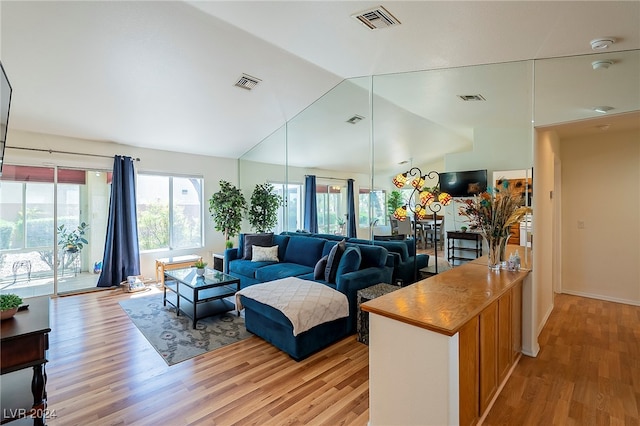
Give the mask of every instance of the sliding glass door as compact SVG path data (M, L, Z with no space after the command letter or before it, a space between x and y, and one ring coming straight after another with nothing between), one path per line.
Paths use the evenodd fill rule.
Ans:
M0 292L5 293L15 293L22 297L29 297L53 293L55 256L54 197L54 169L43 167L21 167L5 165L0 180Z
M69 169L62 168L58 170L57 199L57 248L58 252L57 293L76 292L95 288L101 267L105 240L111 179L111 172L95 170Z
M95 288L104 248L110 188L111 173L87 170L5 165L0 180L0 293L16 293L22 297L29 297L59 293L64 293ZM67 244L75 240L75 245Z
M318 225L318 232L327 234L346 235L346 186L334 184L325 184L319 183L316 187L316 193Z

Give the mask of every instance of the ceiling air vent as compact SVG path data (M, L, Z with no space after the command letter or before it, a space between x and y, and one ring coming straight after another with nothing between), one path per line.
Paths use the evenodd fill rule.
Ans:
M235 84L235 86L248 90L250 90L254 88L261 80L255 77L246 74L242 74L242 75Z
M357 19L371 30L386 28L400 24L400 21L389 12L382 6L352 15L352 17Z
M486 100L482 95L478 94L474 95L458 95L459 98L464 101L486 101Z
M362 120L363 120L364 117L357 115L355 115L352 117L345 121L351 124L355 124Z

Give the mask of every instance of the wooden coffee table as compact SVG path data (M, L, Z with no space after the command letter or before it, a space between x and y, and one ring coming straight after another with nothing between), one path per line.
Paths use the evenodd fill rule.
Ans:
M234 295L240 288L240 280L234 277L212 269L206 269L204 276L197 276L195 268L184 268L165 271L163 302L164 306L168 303L176 308L176 313L179 317L181 312L193 320L193 328L195 329L198 320L206 317L215 315L235 309L235 304L223 299Z

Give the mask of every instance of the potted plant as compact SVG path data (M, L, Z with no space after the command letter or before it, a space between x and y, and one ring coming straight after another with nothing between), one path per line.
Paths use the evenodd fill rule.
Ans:
M220 190L212 195L209 201L209 211L212 217L216 230L224 233L227 248L234 246L230 238L237 236L241 228L242 214L246 207L246 202L240 190L229 182L222 180L220 182Z
M273 192L274 188L271 183L265 183L256 185L251 197L251 204L248 213L248 220L253 229L260 233L268 232L274 228L277 223L277 215L278 209L282 204L283 200L281 196Z
M206 267L208 263L203 261L204 260L200 259L194 263L193 267L197 268L196 269L196 272L198 276L203 276L205 271L205 267Z
M22 302L21 298L15 294L2 294L0 297L0 319L3 320L8 319L14 316Z
M404 205L402 198L402 194L398 191L397 190L393 190L390 194L388 200L387 199L388 214L392 216L396 209Z
M468 228L465 226L461 226L461 232L463 232L463 233L467 231Z
M63 224L59 226L57 230L59 239L58 244L66 251L70 253L75 253L82 250L85 244L88 244L88 240L84 236L89 227L88 223L82 222L77 228L72 230L68 228Z

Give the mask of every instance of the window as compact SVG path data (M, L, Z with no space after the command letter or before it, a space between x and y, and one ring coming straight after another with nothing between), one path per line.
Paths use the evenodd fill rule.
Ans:
M387 221L386 206L386 192L383 190L375 190L371 191L367 188L360 188L358 196L359 210L359 227L380 226L385 225ZM369 207L371 203L372 215L373 216L369 217Z
M278 213L278 222L274 231L277 234L286 231L294 231L302 228L302 184L287 184L270 182L274 187L274 192L282 197L284 202L279 208Z
M202 220L203 215L202 202L202 179L195 177L166 176L146 174L138 174L137 181L137 213L139 242L140 250L198 248L203 246Z
M346 186L332 185L327 185L317 184L316 189L317 212L318 222L318 233L337 234L342 235L346 234Z

